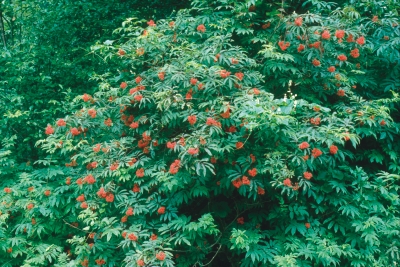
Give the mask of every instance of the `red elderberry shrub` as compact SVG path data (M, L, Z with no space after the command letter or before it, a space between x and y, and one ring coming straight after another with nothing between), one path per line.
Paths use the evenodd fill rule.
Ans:
M197 31L204 33L206 30L205 26L202 24L201 24L197 26Z
M290 179L288 178L284 180L283 183L285 186L291 187L292 185L292 183Z
M244 217L241 217L237 218L237 223L243 225L244 223Z
M122 82L120 85L121 90L122 89L126 89L127 87L127 83L126 82Z
M321 34L321 38L327 40L330 38L330 35L329 31L326 30L322 32L324 33Z
M160 252L156 254L156 258L161 261L163 261L165 258L165 253L164 252Z
M57 121L57 125L60 127L66 126L66 123L64 119L60 119Z
M7 249L7 253L12 253L13 249L12 247L11 247Z
M83 181L80 177L78 180L77 178L76 184L81 185L83 184Z
M124 231L121 235L125 240L127 233L127 232Z
M334 155L335 154L337 153L338 149L338 147L334 145L331 145L330 148L330 153Z
M347 59L347 57L343 54L341 54L336 58L340 61L346 61Z
M82 209L87 209L88 208L88 204L86 202L82 202L80 206Z
M311 153L313 154L311 155L315 158L317 158L322 155L322 151L317 148L314 148Z
M46 190L44 193L45 196L50 196L51 192L50 190Z
M34 204L32 203L29 204L25 207L29 210L33 208L34 206Z
M48 135L50 135L54 133L54 130L51 125L48 125L45 130L45 134Z
M305 223L305 226L308 230L310 227L310 223L306 222L308 223Z
M110 193L107 193L106 199L105 197L106 202L109 202L110 203L114 201L114 194Z
M143 267L141 266L145 266L145 262L142 260L137 260L137 265Z
M230 76L231 73L225 70L220 70L220 72L219 73L221 78L228 78L226 77Z
M250 170L248 170L248 174L252 177L255 177L257 174L257 170L258 169L254 168Z
M302 142L299 146L300 149L303 150L309 148L309 144L306 142Z
M386 124L385 120L382 120L380 123L381 126L385 126Z
M159 213L157 214L161 214L160 215L165 213L165 208L166 207L163 206L159 207L157 211Z
M303 175L305 179L309 180L313 177L312 173L308 172L304 172Z
M66 184L69 185L71 184L71 179L72 178L68 177L66 179Z
M121 219L122 224L123 223L127 222L128 216L123 216Z
M298 48L297 49L298 52L302 52L305 48L306 47L302 44L299 44Z
M336 70L334 66L330 66L328 69L328 71L332 73L332 72L336 72L334 71Z
M301 17L299 17L295 19L294 24L297 26L302 26L303 18Z

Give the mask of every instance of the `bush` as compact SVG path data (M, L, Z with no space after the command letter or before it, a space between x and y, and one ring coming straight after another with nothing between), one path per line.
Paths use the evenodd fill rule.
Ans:
M92 77L99 84L97 92L82 94L69 103L70 114L49 123L42 133L48 136L37 143L49 156L36 162L44 167L19 173L19 185L10 179L4 181L1 210L2 234L0 257L9 260L4 266L96 266L333 266L391 266L398 260L398 179L397 110L397 89L399 25L393 8L377 17L366 17L369 6L345 6L327 14L330 7L326 2L314 2L322 7L321 13L306 13L287 16L265 3L194 0L191 9L179 11L172 19L143 21L131 17L115 33L118 37L93 47L93 51L119 69ZM263 19L264 11L279 15Z

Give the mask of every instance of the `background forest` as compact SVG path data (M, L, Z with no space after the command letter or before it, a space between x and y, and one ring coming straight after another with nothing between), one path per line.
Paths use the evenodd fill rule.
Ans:
M400 52L399 1L279 1L243 0L134 1L0 0L0 134L0 266L277 266L282 267L357 266L396 266L400 260L399 249L400 218L399 209L400 163L399 124Z

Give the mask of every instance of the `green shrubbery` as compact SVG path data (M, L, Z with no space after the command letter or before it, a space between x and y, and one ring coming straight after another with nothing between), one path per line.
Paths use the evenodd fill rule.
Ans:
M0 258L5 259L4 266L205 266L393 266L398 259L398 235L400 224L398 213L399 160L397 109L398 105L399 49L398 3L390 1L337 4L315 1L298 4L297 13L288 15L278 6L260 1L216 1L194 0L190 9L183 9L167 19L147 20L132 18L126 20L112 38L92 47L92 55L104 59L104 69L90 78L98 86L96 90L87 90L63 103L70 112L61 118L52 116L36 144L45 156L35 162L35 167L20 165L12 151L15 138L6 138L1 151L2 173Z

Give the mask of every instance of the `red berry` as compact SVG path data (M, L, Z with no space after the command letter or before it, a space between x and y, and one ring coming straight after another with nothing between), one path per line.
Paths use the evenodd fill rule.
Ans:
M127 87L127 83L126 82L122 82L120 85L121 90L122 89L125 89Z
M204 33L206 30L205 26L202 24L201 24L197 26L197 31Z
M164 252L160 252L156 254L156 258L161 261L163 261L165 258L165 253Z
M57 124L59 127L66 126L66 124L65 120L61 119L60 118L57 122Z
M54 133L54 130L51 125L48 125L45 130L45 134L48 135L50 135Z
M297 26L302 26L303 17L302 19L302 17L298 17L297 19L296 17L294 24Z
M162 207L159 207L157 212L159 213L157 214L164 214L165 212L165 207L161 206Z
M313 177L312 173L308 172L304 172L303 175L305 179L309 180Z

